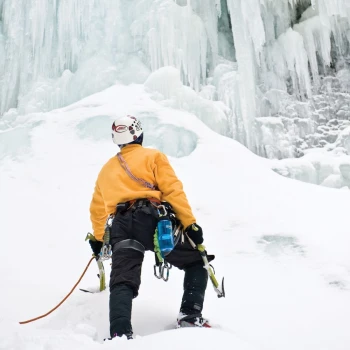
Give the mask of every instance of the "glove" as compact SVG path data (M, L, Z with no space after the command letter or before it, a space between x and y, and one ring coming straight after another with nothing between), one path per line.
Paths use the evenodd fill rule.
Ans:
M98 256L100 252L103 245L103 242L96 240L91 240L90 238L89 243L93 252L96 258Z
M201 227L195 223L186 228L185 231L191 240L197 245L202 244L203 242L203 232Z

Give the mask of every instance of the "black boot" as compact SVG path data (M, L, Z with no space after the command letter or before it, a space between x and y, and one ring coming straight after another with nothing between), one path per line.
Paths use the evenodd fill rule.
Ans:
M201 318L205 294L206 286L207 288L208 275L207 271L203 268L203 264L201 263L189 267L184 269L185 270L184 285L184 292L181 305L178 321L186 318L186 322L196 322L197 318Z
M122 285L117 285L111 290L110 295L109 309L110 329L110 334L112 338L119 336L126 335L128 339L132 339L132 335L133 333L131 323L131 316L132 306L133 292L132 288L127 285L121 284Z

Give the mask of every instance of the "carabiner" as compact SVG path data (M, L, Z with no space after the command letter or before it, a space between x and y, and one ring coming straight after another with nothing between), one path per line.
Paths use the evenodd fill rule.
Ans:
M115 216L114 214L110 214L107 219L106 221L106 225L109 227L111 227Z
M159 217L164 216L166 216L168 213L164 205L161 205L157 206L157 209ZM160 209L164 210L163 211L163 213L160 212Z
M99 256L99 259L102 261L109 260L111 258L112 254L112 248L110 244L104 244L101 249Z
M156 263L154 266L154 276L159 279L162 279L162 267L163 263L159 263L161 264L157 266L157 265ZM159 271L159 275L157 272L157 268L158 266Z
M168 281L169 277L170 270L172 266L171 264L169 265L165 260L164 265L162 269L162 277L161 277L164 281Z
M164 263L160 263L157 267L157 264L154 265L154 276L158 279L163 279L164 281L168 281L169 277L170 270L172 267L172 265L167 263L165 260ZM157 270L158 267L158 272Z

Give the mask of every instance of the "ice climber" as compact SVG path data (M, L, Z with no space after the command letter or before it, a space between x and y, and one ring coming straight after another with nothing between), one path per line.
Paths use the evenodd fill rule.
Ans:
M140 121L131 115L116 119L112 125L112 141L120 147L120 152L109 160L102 168L97 179L90 207L91 218L95 240L89 241L94 254L98 256L103 245L103 239L106 221L109 215L115 215L111 224L110 237L110 243L112 247L112 266L110 278L110 291L109 310L110 332L111 338L125 336L132 340L133 331L131 323L132 299L137 297L141 281L141 269L145 251L155 251L155 245L154 236L159 218L159 206L165 202L170 204L178 222L182 224L184 231L174 248L165 258L167 262L184 271L184 291L177 321L179 327L191 326L210 327L209 322L202 317L202 310L208 278L207 272L203 267L203 262L199 251L191 245L188 237L197 245L203 243L203 233L201 228L197 223L183 189L182 183L177 177L166 156L158 150L143 148L143 132ZM215 258L209 255L209 260Z

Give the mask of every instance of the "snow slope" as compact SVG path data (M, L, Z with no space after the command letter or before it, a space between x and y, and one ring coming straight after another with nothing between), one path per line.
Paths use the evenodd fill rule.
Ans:
M0 224L2 235L2 252L0 302L0 349L15 350L102 349L152 349L163 346L169 349L217 348L226 349L283 349L348 350L350 346L350 333L347 328L350 321L350 239L348 224L349 192L319 187L284 178L274 173L268 160L257 157L237 142L215 133L192 114L158 104L147 95L141 85L115 86L62 109L17 117L7 114L0 124ZM167 153L184 186L196 216L205 233L205 243L209 252L217 255L214 264L218 278L225 276L227 298L218 300L209 283L204 312L216 328L210 330L191 329L171 330L177 315L182 293L183 272L173 269L167 284L153 277L153 255L147 253L143 268L140 295L134 302L133 323L136 338L133 342L119 339L104 344L102 339L108 336L108 291L92 295L77 291L56 311L45 319L24 326L17 323L47 312L57 304L75 283L91 256L88 244L84 242L85 234L91 229L88 210L95 180L101 167L117 150L110 138L110 126L114 116L128 112L140 117L144 125L146 146L159 148ZM92 265L79 287L95 288L98 282L96 266Z

